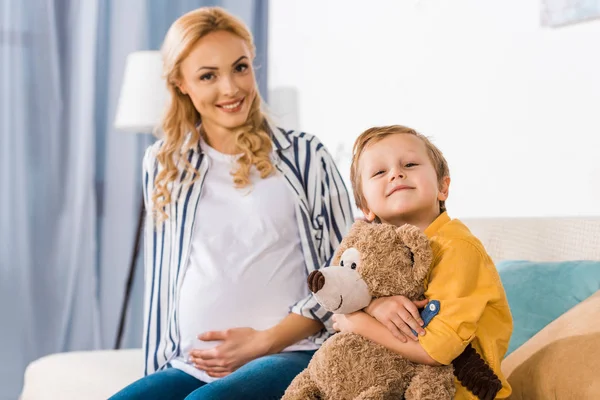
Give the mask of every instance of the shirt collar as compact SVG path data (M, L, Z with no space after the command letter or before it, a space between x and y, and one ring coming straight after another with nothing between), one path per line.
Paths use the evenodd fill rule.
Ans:
M267 131L269 132L276 149L280 151L288 148L292 145L287 136L283 131L283 130L273 125L269 119L267 118L265 123Z
M425 229L424 234L429 238L433 237L445 224L451 221L451 220L446 211L441 214Z
M275 150L281 151L286 149L290 147L291 143L287 136L282 129L276 127L267 117L265 120L265 128L270 135L271 138L274 145ZM202 148L199 144L192 149L193 150L198 152L201 154L203 153ZM186 134L186 141L190 139L191 133ZM196 127L199 130L200 124L199 122Z

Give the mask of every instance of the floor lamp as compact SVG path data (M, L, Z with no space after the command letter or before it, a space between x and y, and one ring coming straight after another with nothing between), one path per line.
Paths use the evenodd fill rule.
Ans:
M162 78L162 59L159 51L141 51L132 53L127 56L124 74L115 120L115 129L135 133L154 133L159 125L167 98L166 84ZM143 228L143 222L145 214L143 197L139 204L137 225L127 278L114 349L121 348L127 313L135 272L135 268L138 257Z

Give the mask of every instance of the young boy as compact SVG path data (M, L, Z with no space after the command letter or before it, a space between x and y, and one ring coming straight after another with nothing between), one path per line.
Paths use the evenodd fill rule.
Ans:
M448 165L441 151L424 136L409 128L398 125L372 128L361 134L355 142L351 170L351 178L356 204L363 212L367 220L399 226L409 224L417 226L429 237L434 254L434 259L426 285L425 298L440 300L440 311L424 330L417 308L425 305L426 301L412 303L407 298L399 296L376 299L363 311L348 315L334 315L334 329L360 334L418 363L433 365L449 364L464 351L469 342L500 379L502 387L495 397L500 399L508 397L512 391L500 368L512 331L512 319L505 293L495 266L479 240L458 219L451 220L446 212L445 201L448 197L450 181ZM476 399L476 397L456 380L456 399ZM419 334L418 338L412 334L411 327Z

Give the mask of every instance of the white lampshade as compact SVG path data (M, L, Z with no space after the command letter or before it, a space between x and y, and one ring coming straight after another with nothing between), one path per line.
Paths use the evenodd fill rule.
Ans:
M129 54L126 61L125 71L116 113L115 128L130 132L151 133L159 125L168 96L165 82L162 76L162 59L159 51L141 51Z

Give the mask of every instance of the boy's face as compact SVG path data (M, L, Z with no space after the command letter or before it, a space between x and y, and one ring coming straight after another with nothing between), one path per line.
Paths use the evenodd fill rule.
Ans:
M424 230L440 213L439 200L447 200L450 177L444 177L442 188L438 183L438 179L426 147L421 139L411 134L391 134L376 142L369 145L364 149L359 161L359 165L363 195L366 200L367 207L363 211L368 220L372 221L377 216L383 222L398 226L408 223L415 225Z

